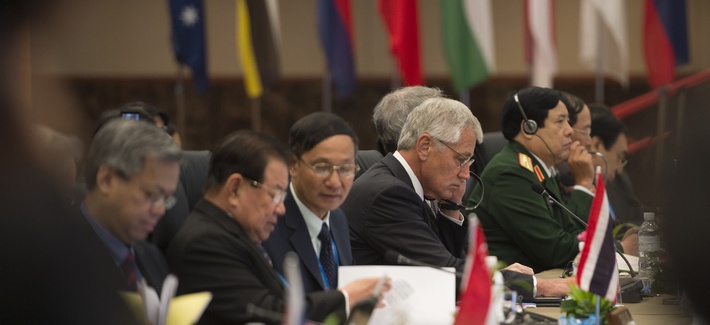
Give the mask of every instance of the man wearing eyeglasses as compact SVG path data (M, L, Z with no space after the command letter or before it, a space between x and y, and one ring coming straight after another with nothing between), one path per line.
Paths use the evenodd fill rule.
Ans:
M465 105L454 100L443 98L431 98L419 105L408 115L400 135L397 151L384 157L380 162L372 166L354 183L352 191L342 206L349 221L353 257L357 264L392 264L385 257L385 252L393 250L409 258L438 266L462 269L465 262L468 223L456 207L439 208L431 205L434 200L449 200L455 203L461 203L476 143L483 137L480 124Z
M280 323L284 310L287 284L283 276L274 270L272 258L263 247L263 243L267 240L277 225L277 216L286 213L284 202L288 185L288 178L291 155L283 145L271 137L257 132L244 130L236 132L224 139L216 148L212 157L204 198L196 206L169 246L167 255L171 268L180 280L178 294L206 291L210 291L213 297L198 324L240 324L249 322ZM307 295L306 318L320 322L333 312L344 321L347 307L364 298L372 296L378 279L370 278L353 282L341 290L317 291ZM304 160L312 157L304 155Z
M275 269L283 274L284 270L284 260L287 253L293 251L299 255L304 288L308 292L338 289L337 267L341 265L352 265L352 258L347 218L339 207L345 199L350 191L357 168L355 161L358 139L352 127L343 119L332 113L316 112L301 118L290 128L289 145L295 161L289 170L291 181L285 202L286 213L280 217L274 232L264 246L274 262Z
M156 247L143 240L151 232L160 218L176 202L172 195L176 189L179 173L180 149L164 131L150 124L132 120L118 119L109 122L98 131L88 152L85 173L88 192L84 200L79 207L85 219L98 237L97 249L105 250L106 262L114 264L117 276L108 280L116 282L116 288L123 290L137 290L137 285L143 281L160 292L164 278L169 273L164 257Z

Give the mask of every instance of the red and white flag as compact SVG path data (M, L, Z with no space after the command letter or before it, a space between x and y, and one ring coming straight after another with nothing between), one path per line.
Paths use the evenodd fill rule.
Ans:
M553 88L554 76L558 73L556 44L554 0L525 0L524 5L525 36L526 44L526 60L532 67L531 86Z
M613 225L610 218L609 209L609 202L605 190L603 177L598 171L595 195L590 212L584 247L581 253L580 263L577 272L577 284L583 290L602 296L611 301L616 301L619 285L619 276L616 261L616 252L613 237Z
M461 283L461 297L459 305L459 309L454 324L459 325L465 324L472 325L484 325L489 317L489 307L491 304L491 277L485 260L488 253L487 246L483 232L478 219L474 217L470 221L470 243L470 247L464 272L464 276Z

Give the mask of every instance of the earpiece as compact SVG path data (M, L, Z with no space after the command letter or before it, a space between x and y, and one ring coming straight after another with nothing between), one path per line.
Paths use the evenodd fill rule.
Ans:
M516 92L514 95L514 99L523 117L524 121L523 126L523 130L525 134L531 135L535 134L538 129L538 125L537 125L536 121L528 119L519 100L518 95Z

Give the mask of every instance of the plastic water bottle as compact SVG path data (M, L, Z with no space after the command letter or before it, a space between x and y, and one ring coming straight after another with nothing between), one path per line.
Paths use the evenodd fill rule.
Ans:
M639 244L639 270L638 275L643 285L642 291L645 293L650 294L655 276L655 271L658 264L658 252L660 249L660 245L659 228L655 221L655 214L651 212L646 212L644 215L644 221L640 227L638 240Z

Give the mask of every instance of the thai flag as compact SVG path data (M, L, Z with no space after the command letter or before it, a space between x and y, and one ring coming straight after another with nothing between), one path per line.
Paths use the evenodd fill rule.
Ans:
M610 219L609 208L609 202L605 190L603 177L597 172L596 190L590 212L584 247L581 253L580 263L577 272L577 284L581 289L604 297L611 301L616 301L619 284L619 276L616 261L616 252L613 237L613 224Z
M649 83L654 89L675 80L675 66L685 64L689 61L687 33L686 0L645 0L644 29L643 35L644 53Z

